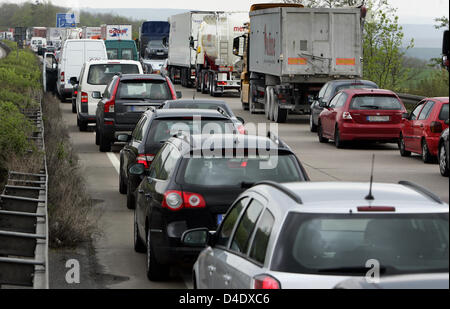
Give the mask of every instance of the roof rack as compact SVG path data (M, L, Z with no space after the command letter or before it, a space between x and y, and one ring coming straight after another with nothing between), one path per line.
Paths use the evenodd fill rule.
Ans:
M408 187L421 194L427 197L436 202L436 203L443 204L442 200L435 194L427 189L415 183L408 181L399 181L398 184Z
M300 197L294 192L283 185L275 182L273 181L265 180L267 181L261 181L254 184L254 186L261 185L265 185L273 187L281 191L287 195L292 199L299 204L303 204L303 203Z

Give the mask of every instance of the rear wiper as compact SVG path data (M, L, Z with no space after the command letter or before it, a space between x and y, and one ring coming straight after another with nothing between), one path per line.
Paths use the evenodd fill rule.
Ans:
M359 107L368 108L378 109L381 107L374 105L363 105Z
M361 274L365 274L370 270L373 268L369 267L361 267L357 266L359 267L342 267L330 268L318 269L317 272L322 273L346 273ZM385 272L387 268L383 267L380 267L380 274Z

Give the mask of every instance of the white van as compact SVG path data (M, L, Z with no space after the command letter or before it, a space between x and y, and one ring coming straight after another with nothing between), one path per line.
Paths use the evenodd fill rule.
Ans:
M72 112L77 113L77 124L81 132L82 131L86 131L88 123L96 123L96 114L97 104L104 92L106 87L114 76L118 74L143 74L143 69L141 63L137 61L127 60L95 60L84 63L79 78L77 81L78 86L76 87L77 93L76 100L72 100Z
M39 48L39 47L46 48L47 44L47 42L46 38L38 37L32 37L31 41L30 42L30 46L33 52L37 53Z
M58 94L63 102L68 97L72 97L72 91L73 87L69 79L73 77L78 78L80 74L83 64L88 61L97 60L107 60L106 48L103 40L81 39L71 39L65 41L60 54L58 69L57 88Z

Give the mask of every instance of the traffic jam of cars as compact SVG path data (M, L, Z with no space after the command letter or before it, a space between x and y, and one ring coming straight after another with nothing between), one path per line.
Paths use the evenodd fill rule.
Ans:
M48 65L44 70L61 100L71 99L79 130L85 132L91 126L95 126L95 142L100 152L110 152L113 145L120 145L119 192L126 195L126 207L134 212L134 251L146 254L146 264L141 266L150 281L167 281L171 267L180 264L190 264L194 288L212 289L373 288L387 287L406 288L416 285L448 288L449 234L449 206L428 189L408 181L397 183L315 182L308 174L301 159L275 131L254 133L243 118L235 115L225 100L214 98L239 90L243 109L251 114L262 113L271 121L282 124L290 114L308 114L310 131L317 135L317 144L332 141L337 148L349 148L361 141L398 144L399 153L406 161L412 153L420 155L425 163L436 163L436 172L449 177L449 97L424 98L409 112L399 95L361 77L361 44L348 36L331 46L337 66L333 72L319 71L312 84L304 82L310 64L287 49L283 51L285 62L265 60L279 57L274 51L289 45L292 33L279 34L273 28L293 21L292 16L307 18L319 13L310 8L306 15L301 5L285 4L252 5L249 16L242 18L226 13L193 11L169 18L177 21L177 28L143 25L140 50L141 61L111 58L103 39L68 39L63 42L57 66ZM321 9L337 23L326 25L360 35L360 8L343 12L359 17L343 24L342 9ZM221 27L232 27L226 51L221 49L224 38L209 34ZM210 95L211 99L182 98L181 86ZM345 60L336 56L346 49L342 44L355 46ZM161 29L167 32L145 38L146 32ZM328 41L328 37L318 32L316 40ZM302 27L299 17L291 28ZM308 48L300 37L299 48ZM317 18L310 22L320 23L323 19ZM153 68L150 57L158 64ZM248 32L248 21L254 32Z

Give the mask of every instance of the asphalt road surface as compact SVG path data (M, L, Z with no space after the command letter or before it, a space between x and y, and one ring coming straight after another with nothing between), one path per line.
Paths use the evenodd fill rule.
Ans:
M101 235L94 243L96 258L104 274L121 280L112 280L106 287L113 288L192 288L190 269L174 269L169 281L156 283L148 281L145 275L145 254L135 253L133 249L133 211L126 209L126 196L118 193L118 177L120 145L114 145L110 153L100 153L95 143L95 136L92 129L88 132L79 132L76 123L76 115L71 113L71 103L60 103L64 120L69 128L71 141L79 154L80 161L87 184L87 188L101 213L100 225ZM396 144L357 144L345 149L336 149L333 143L319 144L317 134L309 132L308 116L295 116L289 116L288 123L278 125L279 136L290 146L300 159L313 181L352 181L369 182L372 154L376 154L375 163L374 181L395 183L401 180L413 181L428 188L448 203L449 199L449 179L440 176L438 164L424 164L418 155L407 158L401 157ZM238 116L243 117L247 123L268 123L263 114L252 115L247 111L243 111L238 94L233 93L219 98L227 102ZM183 93L183 98L192 98L195 90L178 87ZM212 98L208 95L195 93L196 98Z

